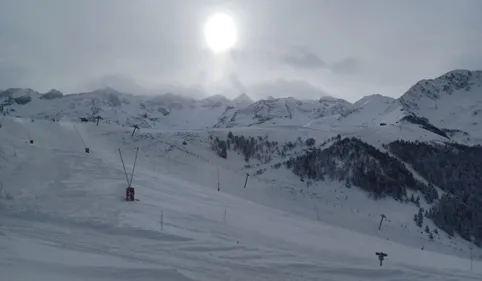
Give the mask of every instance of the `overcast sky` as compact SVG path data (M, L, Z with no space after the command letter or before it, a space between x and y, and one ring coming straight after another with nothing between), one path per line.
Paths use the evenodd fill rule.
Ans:
M354 101L366 95L379 94L398 97L418 80L435 77L454 69L482 69L482 1L478 0L330 0L244 0L232 1L204 0L0 0L0 89L11 87L29 87L42 92L55 88L67 93L91 90L105 85L131 92L150 92L175 91L182 94L201 95L222 94L232 97L244 92L253 97L290 96L302 99L330 95ZM203 36L203 25L208 15L219 10L233 16L238 28L238 42L228 54L215 55L208 49Z

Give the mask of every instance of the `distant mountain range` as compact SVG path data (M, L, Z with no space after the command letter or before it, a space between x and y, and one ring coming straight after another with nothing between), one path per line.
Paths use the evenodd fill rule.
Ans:
M22 117L76 121L82 118L91 118L99 115L106 122L123 126L137 125L146 128L166 128L189 129L259 126L301 126L315 129L344 128L359 128L378 126L396 126L403 122L415 124L431 132L459 141L470 143L482 143L482 131L479 127L482 122L482 71L454 70L434 79L419 81L398 99L377 95L366 96L354 103L331 97L322 97L317 100L299 100L294 97L282 98L272 98L254 101L248 95L243 94L231 100L221 95L217 95L200 99L194 99L171 93L157 96L140 96L122 93L112 88L104 88L92 92L67 95L55 90L42 94L30 89L13 88L0 92L0 108L4 114Z

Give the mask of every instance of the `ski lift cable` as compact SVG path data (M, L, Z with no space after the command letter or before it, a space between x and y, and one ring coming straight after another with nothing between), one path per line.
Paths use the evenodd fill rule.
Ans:
M128 183L128 187L132 187L131 186L133 179L135 169L138 156L139 148L139 146L138 148L137 146L135 159L132 171L131 178L130 182Z
M126 178L126 179L128 186L130 186L128 177L125 166L121 152L120 148L118 148L119 153L120 157L123 167Z

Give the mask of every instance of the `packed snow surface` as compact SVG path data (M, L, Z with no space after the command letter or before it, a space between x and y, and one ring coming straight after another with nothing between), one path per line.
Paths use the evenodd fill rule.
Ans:
M0 129L0 173L2 187L0 205L0 280L21 280L137 280L379 280L481 280L482 263L474 259L471 270L468 245L457 238L450 239L443 233L432 243L415 228L412 220L416 207L396 203L388 199L376 204L358 189L344 189L337 183L327 183L299 193L300 181L287 170L273 170L262 176L249 178L247 187L243 189L245 173L241 171L243 162L237 158L221 159L209 149L208 131L163 131L143 129L131 138L131 129L105 124L35 121L7 116ZM294 136L314 134L327 139L337 133L298 127L280 129L249 129L250 134L267 134L276 139L289 139ZM122 151L128 174L132 171L136 147L140 148L133 182L139 202L125 202L123 197L126 181L118 151ZM378 225L382 211L390 218L379 231ZM375 253L381 251L388 254L381 267ZM218 129L210 133L224 135L228 130ZM366 138L375 137L373 131L366 133ZM395 126L376 130L398 130ZM90 153L84 153L84 145L90 149ZM220 188L217 192L217 170ZM237 129L235 134L248 129Z

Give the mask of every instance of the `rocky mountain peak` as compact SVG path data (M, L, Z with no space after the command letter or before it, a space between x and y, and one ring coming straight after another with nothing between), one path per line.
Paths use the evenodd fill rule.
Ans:
M482 71L458 70L453 70L442 75L434 79L428 79L419 81L400 97L399 99L401 103L406 109L410 110L420 108L418 103L424 100L431 100L433 101L438 100L442 97L451 95L457 92L461 92L465 95L473 93L475 91L482 92Z
M63 93L55 89L53 89L43 95L39 98L49 100L63 97Z
M238 104L240 103L245 104L249 104L253 103L253 101L246 93L242 93L242 94L236 97L233 101L234 102Z

